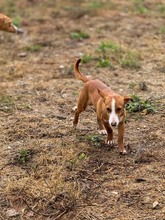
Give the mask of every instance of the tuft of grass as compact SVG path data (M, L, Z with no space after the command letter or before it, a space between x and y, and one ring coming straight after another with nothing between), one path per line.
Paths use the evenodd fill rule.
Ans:
M130 90L131 89L134 89L136 87L136 83L135 82L131 82L129 85Z
M109 53L117 53L120 49L119 45L118 45L115 43L111 41L109 42L101 42L97 50L97 51L102 53L102 54L105 59Z
M98 65L96 66L102 67L106 67L113 66L113 63L119 64L122 68L125 68L136 69L140 67L139 61L140 59L140 54L136 51L132 51L125 48L119 45L114 42L110 41L111 42L101 42L97 49L96 50L97 55L97 60L99 60ZM111 60L111 64L110 62L109 60Z
M27 111L32 110L32 108L30 104L29 103L25 103L20 106L18 106L18 109L23 111Z
M84 54L81 58L82 63L87 63L94 59L91 55L87 54Z
M17 16L13 18L12 21L12 22L15 26L20 27L21 25L21 18L18 16Z
M136 12L140 14L144 14L148 12L148 10L145 6L144 4L144 0L134 0L134 7Z
M109 59L100 59L97 64L97 67L106 68L107 67L111 67L112 66Z
M42 46L39 44L33 44L35 45L27 46L26 45L25 50L31 52L36 52L40 51Z
M165 4L160 4L162 5L158 5L158 11L163 15L161 16L165 16Z
M151 101L147 99L148 100L144 100L139 97L140 96L134 95L133 94L132 99L133 101L126 104L126 108L128 112L142 112L146 114L153 113L155 112L154 106L152 105Z
M81 40L85 39L90 38L90 35L88 33L81 31L74 31L76 32L72 32L70 35L71 39Z
M140 65L138 60L139 56L137 53L129 51L128 51L124 54L123 54L122 58L119 60L121 67L124 68L136 69L140 68Z
M81 151L78 155L71 159L67 161L67 168L72 169L73 167L74 166L80 162L80 161L84 161L87 157L86 153L82 152Z
M15 106L15 101L13 97L11 96L6 95L2 95L1 97L0 95L0 111L7 112L12 112L14 111L16 107Z
M103 140L102 136L93 134L91 135L80 136L78 137L80 141L86 141L91 144L91 145L96 147L100 147L102 142L103 142Z
M80 160L84 160L86 158L86 154L83 152L81 152L78 156L79 161Z
M14 161L21 165L26 165L27 163L28 162L29 162L33 154L34 153L32 149L21 149L18 153L18 154L15 159L17 161Z
M93 1L89 1L89 3L88 8L93 11L99 9L103 8L105 5L103 2L96 0L91 0Z

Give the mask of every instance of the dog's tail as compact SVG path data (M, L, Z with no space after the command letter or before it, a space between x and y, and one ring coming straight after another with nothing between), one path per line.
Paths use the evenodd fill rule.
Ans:
M75 77L85 83L90 80L88 79L90 78L88 78L79 71L79 64L81 61L81 59L78 59L75 64L74 67L74 71Z

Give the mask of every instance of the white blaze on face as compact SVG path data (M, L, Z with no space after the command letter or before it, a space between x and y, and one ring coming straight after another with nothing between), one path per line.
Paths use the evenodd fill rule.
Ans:
M111 112L109 116L109 124L113 126L116 125L120 124L119 123L119 118L115 110L115 100L116 99L112 98L111 108Z

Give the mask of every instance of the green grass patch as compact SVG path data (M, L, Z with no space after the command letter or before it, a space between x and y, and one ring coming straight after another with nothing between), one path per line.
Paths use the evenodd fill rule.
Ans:
M41 50L42 46L39 44L33 44L35 45L26 46L25 49L26 51L33 52L37 52Z
M21 18L18 16L17 16L13 18L12 21L12 22L15 26L20 27L21 25Z
M149 99L145 100L141 99L139 96L133 95L132 97L133 101L126 104L126 110L129 112L134 112L132 113L138 112L142 112L146 114L153 113L155 112L155 109L153 105Z
M67 168L72 169L74 165L75 167L77 163L78 164L80 161L84 161L87 157L86 153L82 152L80 152L77 156L73 158L68 161L67 162Z
M129 82L129 88L131 89L135 89L136 85L136 83L135 82L131 82L130 84Z
M72 32L70 35L71 39L81 40L85 39L90 38L90 35L88 33L81 31L74 31L76 32Z
M84 54L81 58L81 62L83 63L87 63L93 60L94 59L91 55L87 54Z
M111 64L109 59L100 59L97 64L97 67L105 68L108 67L112 67L112 64Z
M119 62L122 68L125 68L136 69L140 68L139 60L139 56L138 53L129 51L126 51L123 55L121 59L120 58Z
M0 95L0 111L8 113L11 113L16 110L27 111L32 110L32 108L29 103L24 102L20 102L21 98L20 96L14 96L4 95Z
M90 11L91 10L94 11L95 10L103 8L105 5L106 4L98 0L91 0L93 1L89 1L88 7Z
M25 165L29 162L32 157L32 156L34 153L35 152L31 149L23 149L19 150L19 151L15 158L15 162L21 165Z
M81 141L85 141L92 145L92 146L96 147L100 147L104 140L103 141L103 136L94 134L90 134L92 135L84 135L78 136L78 139Z
M135 11L139 14L146 14L148 12L148 8L146 8L146 6L144 4L144 0L134 0L134 5Z
M123 68L125 68L136 69L140 67L140 62L139 64L140 57L140 53L136 51L133 51L123 47L115 43L115 42L110 41L108 42L101 42L95 52L96 60L97 58L98 62L97 66L100 67L113 67L115 63L116 64L119 65Z
M165 4L159 4L161 5L157 5L159 6L157 7L159 12L160 12L162 16L165 16Z
M11 96L6 95L2 95L1 97L0 95L0 111L6 112L7 113L12 112L16 109L15 102L17 98L15 98Z
M119 45L118 45L115 43L111 41L109 42L101 42L99 46L98 45L98 49L96 49L96 52L101 53L101 54L103 58L107 58L107 56L111 53L116 53L120 52L120 48Z

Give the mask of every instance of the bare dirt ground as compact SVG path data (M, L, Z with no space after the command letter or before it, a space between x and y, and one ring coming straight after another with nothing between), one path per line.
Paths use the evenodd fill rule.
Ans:
M0 11L12 17L16 24L25 30L24 34L20 36L8 33L0 32L0 172L0 219L28 219L97 220L161 220L165 219L165 162L164 134L165 54L165 5L163 0L139 1L101 1L69 0L61 1L35 0L13 1L1 1ZM111 59L113 66L104 68L98 67L97 60L93 59L81 65L81 70L92 77L101 79L115 90L126 95L131 95L135 94L143 99L151 99L156 110L154 114L134 113L128 113L125 134L125 143L129 153L125 156L119 155L117 148L110 148L104 144L105 137L98 135L95 111L89 107L81 116L77 130L72 129L73 114L71 110L75 105L82 82L75 79L73 71L73 64L77 58L87 54L91 56L96 53L100 43L110 41L131 51L138 51L140 68L133 68L129 66L121 66L121 63ZM80 31L89 35L80 37L75 34Z

